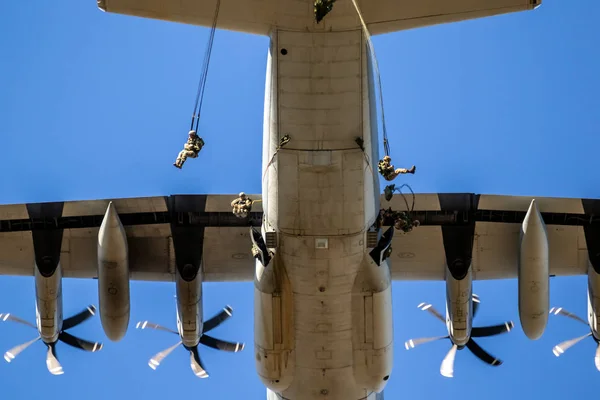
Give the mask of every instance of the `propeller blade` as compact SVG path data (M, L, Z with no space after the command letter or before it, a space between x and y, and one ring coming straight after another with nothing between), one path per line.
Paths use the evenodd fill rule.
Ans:
M557 357L558 357L568 350L568 349L582 340L592 335L591 331L590 333L588 333L588 334L568 340L560 343L553 348L553 354Z
M197 345L190 350L190 364L191 368L196 376L200 378L208 378L208 374L205 369L203 365L199 355Z
M146 329L148 328L157 330L161 330L172 333L177 334L178 334L178 332L160 325L147 321L141 321L136 324L136 328L139 329Z
M492 366L500 366L503 362L499 359L494 357L484 350L472 339L467 342L466 346L474 355L484 362Z
M90 352L95 352L101 350L103 346L101 342L91 342L77 337L66 332L59 333L59 340L73 347Z
M514 328L514 324L511 320L502 324L492 326L480 327L472 327L471 337L488 337L510 332Z
M440 370L441 375L445 377L451 378L453 377L454 365L455 358L457 349L457 345L453 344L453 345L443 360L441 365Z
M595 355L595 360L594 358L595 364L595 365L598 371L600 371L600 343L598 343Z
M12 314L8 313L4 313L4 314L0 313L0 321L10 321L20 323L28 326L34 329L37 329L37 327L31 323L27 321L12 315Z
M54 375L60 375L64 374L63 369L56 355L55 345L54 344L50 345L47 345L48 347L46 362L47 368L50 373Z
M480 300L478 295L474 294L472 294L473 308L473 318L475 317L478 311L480 304Z
M180 340L178 343L158 353L151 358L148 364L150 368L154 370L158 367L163 360L176 348L183 343Z
M443 339L447 339L450 337L448 336L440 336L438 337L429 337L423 338L411 339L405 342L405 346L406 350L409 350L414 348L419 345L430 342Z
M84 322L96 314L96 307L93 305L89 305L86 309L73 316L68 318L63 321L62 329L67 330L72 328Z
M576 315L565 310L561 307L553 307L550 311L549 313L552 314L557 315L561 315L572 319L582 323L583 324L588 325L588 322L587 322L581 318Z
M219 339L214 338L208 335L203 334L200 338L200 343L212 348L219 350L231 352L235 352L242 351L245 345L244 343L235 342L230 342Z
M204 322L203 327L203 333L207 333L220 325L232 316L233 310L228 304L222 311L208 320Z
M432 315L442 322L444 323L446 322L444 318L431 304L422 302L417 307L423 311L427 311Z
M40 335L38 337L34 339L12 348L4 354L4 359L9 363L15 359L17 355L23 351L31 345L37 341L41 339Z

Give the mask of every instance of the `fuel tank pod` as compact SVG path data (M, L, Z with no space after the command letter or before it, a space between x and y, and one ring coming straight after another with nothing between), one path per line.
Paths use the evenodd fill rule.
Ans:
M98 286L100 318L105 333L110 340L116 342L121 340L126 333L130 317L130 301L129 268L127 235L121 222L114 204L110 202L99 230L97 251L98 259Z
M540 338L544 332L547 324L549 309L549 245L546 227L534 198L531 203L523 222L520 234L520 242L518 272L518 292L520 321L524 332L529 339L536 340Z

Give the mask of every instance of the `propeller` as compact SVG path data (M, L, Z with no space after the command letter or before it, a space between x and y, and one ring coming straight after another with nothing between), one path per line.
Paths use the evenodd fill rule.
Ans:
M99 342L91 342L77 337L66 332L67 329L70 329L84 322L95 315L96 309L94 305L90 305L86 309L75 315L64 320L61 332L59 333L58 340L66 344L84 351L93 352L99 351L104 346ZM43 342L47 347L46 364L47 368L52 375L62 375L64 372L62 366L58 360L55 347L57 342L49 343ZM4 354L4 359L9 363L13 361L17 356L31 345L41 339L39 335L34 339L19 345L12 348ZM10 321L22 324L37 330L37 328L34 324L8 313L4 314L0 314L0 322Z
M475 337L486 337L493 336L509 332L515 326L511 320L502 324L492 326L480 327L473 327L471 331L471 337L466 344L466 348L482 361L492 366L498 366L502 364L501 360L491 355L481 348L473 339ZM444 377L452 378L454 371L454 364L457 350L462 350L453 342L452 346L441 363L440 372ZM418 345L444 339L451 339L449 335L442 336L411 339L404 343L407 350L413 349ZM431 314L431 315L445 324L446 322L444 318L431 304L425 303L419 303L418 308ZM473 319L479 307L480 301L478 296L473 293Z
M244 348L244 343L230 342L215 338L206 334L220 325L231 317L233 311L230 306L226 306L223 310L208 320L204 322L202 332L200 336L199 343L217 350L232 352L242 351ZM209 376L201 360L198 350L198 346L190 347L184 346L190 353L190 366L195 375L200 378L206 378ZM182 345L181 339L178 343L158 353L151 358L148 364L154 371L168 355L180 345ZM178 331L147 321L141 321L136 324L136 329L152 329L164 331L179 335Z
M553 354L558 357L565 353L567 350L587 337L592 336L592 332L588 333L588 334L564 341L553 347ZM576 315L571 313L560 307L553 307L549 313L551 314L564 316L570 318L583 324L589 327L589 323ZM594 361L595 361L596 370L600 371L600 342L596 339L597 345Z

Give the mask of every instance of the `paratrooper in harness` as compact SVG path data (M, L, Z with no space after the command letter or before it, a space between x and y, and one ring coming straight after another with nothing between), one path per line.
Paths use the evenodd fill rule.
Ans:
M391 219L393 223L395 229L400 231L403 233L408 233L412 231L416 227L420 226L420 220L415 220L411 217L410 213L406 212L393 211L391 207L386 210L384 209L380 210L380 214L381 224L387 219Z
M196 131L191 130L188 135L188 141L184 144L184 148L179 154L176 161L173 165L178 168L181 169L183 165L187 158L197 158L199 153L205 144L202 138L197 135Z
M251 211L253 201L242 191L237 198L231 202L231 206L233 210L234 215L239 218L246 218Z
M383 159L379 161L378 166L378 171L387 181L391 181L395 179L398 175L403 174L408 174L406 173L414 174L417 168L413 165L410 169L400 168L395 169L391 162L391 157L386 155Z

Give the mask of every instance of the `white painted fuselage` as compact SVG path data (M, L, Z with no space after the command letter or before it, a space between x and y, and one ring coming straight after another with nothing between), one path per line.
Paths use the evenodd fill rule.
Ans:
M266 81L263 160L263 208L265 214L263 232L276 231L278 241L272 261L265 268L258 260L255 281L255 353L258 375L276 398L299 400L308 399L348 400L375 399L383 389L392 371L393 340L390 273L386 260L379 267L371 260L366 243L366 231L375 221L379 212L378 150L374 87L370 59L365 40L360 30L315 33L278 30L272 33ZM280 140L286 134L292 139L282 148L277 150ZM363 140L363 152L356 141L357 137Z

